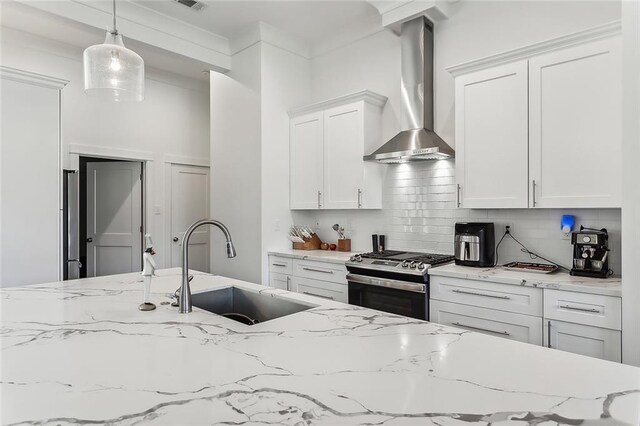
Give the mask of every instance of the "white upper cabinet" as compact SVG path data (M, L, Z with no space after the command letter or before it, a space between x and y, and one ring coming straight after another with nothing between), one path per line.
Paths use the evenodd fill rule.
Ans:
M455 77L456 164L458 206L465 208L572 208L617 207L621 206L621 86L620 23L612 23L576 34L540 43L448 68Z
M621 203L621 115L621 68L620 39L616 37L561 50L532 58L529 63L530 98L529 131L530 178L532 183L531 207L619 207Z
M364 162L363 156L373 151L381 144L380 133L380 120L382 108L386 101L386 97L366 91L302 108L291 112L290 156L290 209L381 209L382 178L383 166L376 163Z
M456 159L456 171L458 186L458 202L462 208L527 208L528 163L527 158L528 141L527 116L527 60L513 63L484 70L462 76L456 79L455 85Z
M290 124L290 172L291 176L290 183L290 209L315 209L320 207L323 185L323 112L317 112L293 118Z

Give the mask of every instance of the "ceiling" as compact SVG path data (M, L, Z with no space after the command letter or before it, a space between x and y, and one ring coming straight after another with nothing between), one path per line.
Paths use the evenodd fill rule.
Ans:
M251 0L227 1L213 0L199 0L207 6L199 11L195 11L173 0L132 0L133 2L214 33L230 38L253 23L261 21L277 28L287 34L312 44L333 36L349 26L361 21L380 17L377 9L365 0L299 0L293 1Z
M259 21L276 28L285 34L306 44L312 53L326 51L362 37L366 32L381 29L381 19L378 10L370 2L363 0L215 0L199 0L207 6L198 12L171 0L117 0L119 5L118 16L126 3L138 5L142 14L164 16L167 22L178 21L195 28L230 39L245 31ZM41 0L23 0L19 2L0 0L0 16L2 26L17 29L81 48L104 42L104 29L66 18L64 14L55 14L30 6L41 2ZM125 45L144 57L146 65L201 80L209 79L202 71L212 68L205 63L133 39L124 33ZM112 2L104 0L49 0L50 4L69 2L110 10ZM161 29L168 33L173 33L166 25Z

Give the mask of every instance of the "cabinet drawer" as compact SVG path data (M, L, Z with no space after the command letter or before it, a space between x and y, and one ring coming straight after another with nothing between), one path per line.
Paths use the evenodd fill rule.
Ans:
M293 259L284 257L275 256L269 255L269 271L272 272L287 274L291 274L293 270L292 266L293 262Z
M303 294L306 294L332 300L345 303L348 303L348 294L347 285L339 284L331 282L317 280L298 277L292 277L291 282L292 282L291 289Z
M313 261L303 260L294 260L293 265L293 276L332 282L347 285L346 276L347 272L344 264L339 264Z
M542 318L490 309L432 300L430 304L430 321L441 324L448 325L485 334L538 345L542 345Z
M275 288L287 290L290 290L290 276L285 274L275 273L270 272L269 277L269 286Z
M430 280L431 299L477 306L505 311L542 317L542 289L528 287L447 277L433 276Z
M569 352L616 362L621 362L621 332L603 328L565 322L561 321L551 320L545 318L544 323L544 344L548 347Z
M607 328L617 330L621 330L621 298L617 297L572 292L557 290L545 290L544 297L544 314L545 318L558 320L581 324Z

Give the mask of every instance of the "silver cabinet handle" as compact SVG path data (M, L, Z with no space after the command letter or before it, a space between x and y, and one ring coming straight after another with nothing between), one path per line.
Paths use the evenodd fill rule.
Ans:
M511 334L506 331L497 331L489 329L478 327L466 325L458 322L455 322L451 324L453 325L474 330L483 331L501 335L508 336Z
M597 309L589 308L581 308L568 305L561 305L558 307L565 309L583 312L596 313L601 313L601 311Z
M360 189L358 189L358 199L357 197L358 208L362 208L362 190Z
M290 291L290 276L287 276L286 279L286 287L287 291Z
M303 292L303 294L309 295L326 299L333 300L334 300L334 298L330 296L328 296L320 295L309 292Z
M306 271L316 272L328 274L332 274L334 273L333 271L329 271L316 269L304 267L302 269Z
M534 180L532 180L532 207L535 207L536 205L536 181Z
M457 201L457 206L458 208L461 207L461 198L460 194L461 190L461 185L459 184L457 184L457 191L456 195Z
M272 266L280 267L284 267L288 266L286 264L276 263L272 263Z
M551 323L552 322L548 321L548 330L547 335L548 333L547 340L547 347L550 348L551 348Z
M320 208L322 207L321 200L322 192L318 190L317 193L317 202L318 208Z
M471 295L478 296L482 296L492 298L507 300L508 300L512 299L508 296L502 296L487 294L475 292L466 291L455 289L453 289L452 292L457 293Z

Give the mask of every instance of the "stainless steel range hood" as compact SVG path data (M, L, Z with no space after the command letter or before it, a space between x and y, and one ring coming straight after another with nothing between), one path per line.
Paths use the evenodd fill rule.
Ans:
M402 64L401 95L402 107L401 126L403 130L373 153L362 158L367 161L375 161L383 163L403 163L408 162L450 158L454 157L454 150L441 138L433 130L433 45L433 29L430 23L422 16L402 24L401 33L401 54Z

